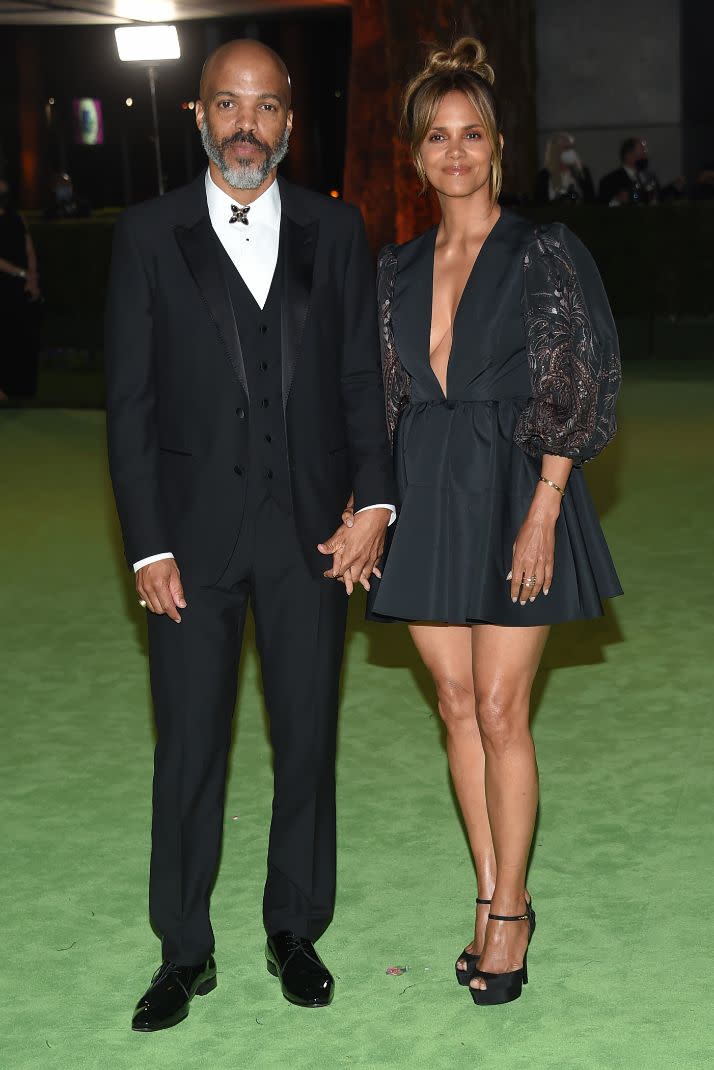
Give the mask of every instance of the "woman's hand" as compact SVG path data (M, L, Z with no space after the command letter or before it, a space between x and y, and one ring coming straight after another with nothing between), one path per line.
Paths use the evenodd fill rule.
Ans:
M560 494L540 483L528 513L514 543L512 567L506 579L511 582L511 595L513 603L520 601L521 606L534 601L541 591L547 596L553 579L555 536L555 528L560 509Z
M33 301L39 300L41 296L41 291L39 281L39 276L33 272L29 272L26 279L25 286L25 291Z

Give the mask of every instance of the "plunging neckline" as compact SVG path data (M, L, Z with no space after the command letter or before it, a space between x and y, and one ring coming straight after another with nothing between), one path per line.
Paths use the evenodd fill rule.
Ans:
M439 227L439 223L434 227L431 252L431 282L429 296L429 313L427 343L427 359L430 371L444 400L448 401L449 373L454 343L455 329L462 303L471 283L478 264L490 239L503 217L503 209L501 209L500 214L486 236L470 268L450 325L451 339L451 344L446 364L446 391L442 386L435 372L431 362L431 350L430 346L433 317L435 260L436 243Z

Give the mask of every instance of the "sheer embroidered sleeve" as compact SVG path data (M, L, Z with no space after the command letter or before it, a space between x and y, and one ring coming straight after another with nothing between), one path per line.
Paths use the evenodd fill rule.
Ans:
M532 397L519 420L513 441L531 456L550 454L571 458L578 465L593 459L607 444L616 432L615 406L621 378L619 347L615 325L599 272L588 250L562 223L539 228L524 257L522 309L526 333Z
M403 408L408 402L411 391L411 379L398 358L392 329L391 314L397 263L394 245L387 245L380 254L378 262L377 290L381 353L386 409L386 417L390 443L393 443L396 427Z

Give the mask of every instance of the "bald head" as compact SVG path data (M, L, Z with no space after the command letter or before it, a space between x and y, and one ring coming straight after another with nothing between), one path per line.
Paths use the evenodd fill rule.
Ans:
M199 93L200 99L206 105L217 93L230 92L230 87L238 82L247 80L257 85L263 84L268 91L279 92L287 111L290 107L291 91L290 77L285 63L275 51L262 43L247 38L233 40L218 47L205 61L201 75Z
M242 204L249 203L247 191L260 195L276 177L276 169L287 153L292 125L292 112L290 106L290 79L284 62L273 50L248 38L225 43L209 56L204 66L195 114L203 145L210 162L211 177L226 191L242 190Z

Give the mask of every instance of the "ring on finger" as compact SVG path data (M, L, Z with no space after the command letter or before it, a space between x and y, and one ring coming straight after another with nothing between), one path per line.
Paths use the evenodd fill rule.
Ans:
M534 587L537 581L537 576L533 576L528 578L528 579L524 581L524 586L530 588Z
M146 600L141 599L138 604L142 609L146 609L147 608L147 604Z

